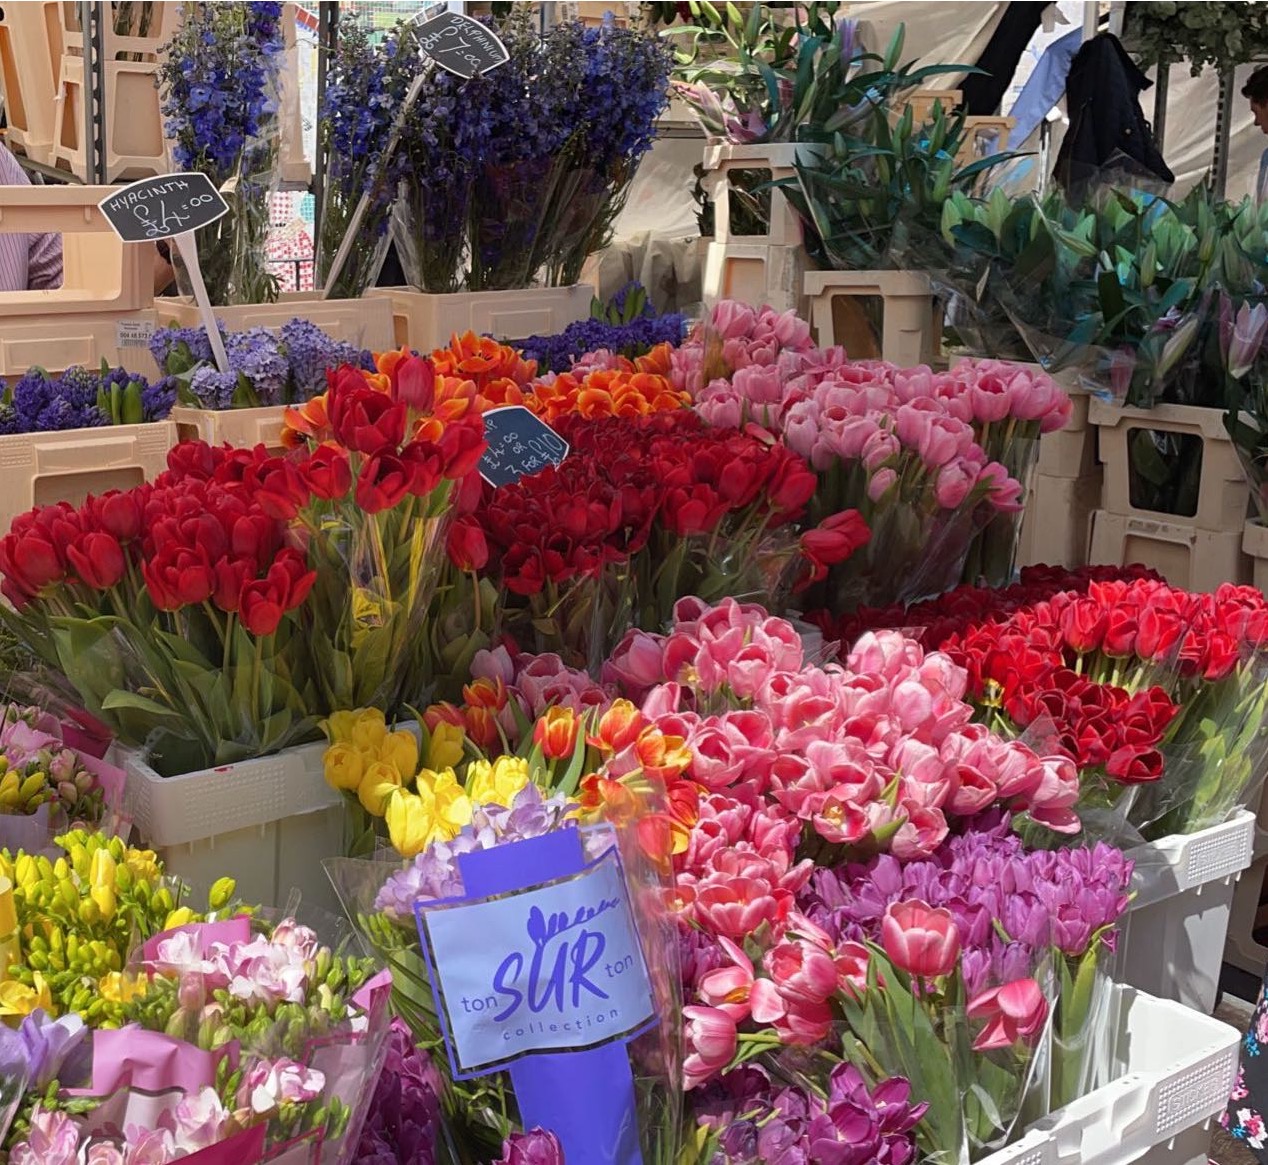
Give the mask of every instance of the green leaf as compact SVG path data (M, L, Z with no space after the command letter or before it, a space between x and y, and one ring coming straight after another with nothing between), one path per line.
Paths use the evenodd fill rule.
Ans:
M182 720L181 714L154 700L136 693L117 689L108 694L101 702L101 707L106 710L129 709L140 711L165 719Z

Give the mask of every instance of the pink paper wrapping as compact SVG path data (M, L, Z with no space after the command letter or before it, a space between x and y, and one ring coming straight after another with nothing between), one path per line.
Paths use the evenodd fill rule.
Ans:
M201 956L205 956L213 943L231 944L250 941L251 935L249 915L238 915L233 918L209 923L192 923L170 929L156 935L145 943L141 949L142 962L153 963L158 959L158 948L161 943L172 936L183 933L196 934L200 939L198 947Z
M51 807L47 803L40 806L33 815L0 814L0 849L6 849L13 853L22 850L29 854L40 854L50 849L53 832L51 821Z
M185 1094L215 1083L217 1064L227 1056L236 1056L236 1050L230 1044L214 1052L206 1052L181 1040L134 1026L129 1026L118 1030L102 1029L93 1032L92 1084L89 1088L64 1090L71 1096L102 1097L118 1090L133 1089L158 1093L174 1090Z

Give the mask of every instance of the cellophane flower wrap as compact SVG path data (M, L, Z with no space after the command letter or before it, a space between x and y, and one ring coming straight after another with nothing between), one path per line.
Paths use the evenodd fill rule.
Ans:
M696 411L712 426L758 426L778 436L816 470L819 480L808 513L812 522L854 507L872 530L865 550L830 568L807 602L841 612L860 606L918 599L950 589L963 575L975 536L998 516L1005 515L1007 552L997 554L1011 567L1013 516L1020 510L1021 485L994 453L1019 463L1028 460L1030 429L1058 428L1069 414L1069 402L1048 377L1000 376L993 369L935 374L924 368L902 370L877 362L849 362L842 349L815 350L806 323L795 316L723 301L673 357L673 380L694 395ZM1014 413L1032 423L1007 422ZM998 575L1004 566L980 567Z
M486 490L474 513L455 522L450 559L482 564L504 594L502 624L541 651L554 651L595 671L629 627L663 625L684 591L714 600L728 596L763 597L775 605L865 543L869 533L856 511L833 514L811 530L803 519L815 493L816 477L804 461L780 442L752 433L707 426L691 411L673 407L642 417L612 416L594 420L570 411L550 421L571 448L565 461L513 484ZM541 395L553 401L570 377L565 373ZM667 381L654 399L674 403ZM595 395L582 388L578 399L584 408ZM611 384L604 374L590 373L585 380Z
M603 721L570 713L563 721L547 712L524 736L524 755L481 756L432 754L443 770L424 769L387 795L385 817L393 849L368 860L330 859L325 865L354 923L378 958L393 972L393 1005L443 1075L442 1104L452 1138L436 1159L467 1163L522 1160L531 1147L547 1154L541 1160L563 1161L563 1149L582 1160L623 1160L630 1151L666 1165L676 1160L678 1125L677 971L663 953L673 950L673 927L664 909L670 828L664 800L663 740L642 739L646 765L620 716ZM608 1067L599 1073L610 1095L593 1101L593 1113L576 1099L595 1085L578 1085L564 1054L531 1054L489 1074L471 1076L460 1070L453 1013L472 1013L472 1001L436 995L447 974L433 930L425 950L420 935L424 910L442 910L456 899L486 897L467 882L505 856L540 853L567 854L578 870L614 862L641 952L631 957L646 970L646 1023L598 1049ZM535 1014L548 1010L550 966L567 951L554 940L558 919L543 931L541 911L528 916L528 933L546 969L528 988ZM513 955L496 977L503 1004L523 990L524 963ZM523 922L512 928L483 929L485 946L514 948L523 941ZM545 1119L539 1079L557 1079L566 1111ZM537 863L517 867L509 890L534 883L561 884ZM591 999L603 1000L604 982L594 994L589 987L568 987L570 1006L589 1017ZM595 1049L596 1038L583 1031L551 1046ZM583 779L583 766L594 757L606 758L603 769ZM483 1011L483 992L474 1007Z
M370 198L355 241L332 290L333 296L359 297L374 281L389 243L391 215L403 159L399 151L389 158L386 148L410 83L412 58L398 31L374 40L365 24L349 19L342 24L328 70L323 105L318 118L318 136L328 158L315 269L317 286L324 287L337 253L363 196Z
M55 736L33 727L27 719L6 719L0 727L0 849L35 853L48 849L55 837L73 828L93 828L109 835L126 831L122 815L125 773L102 759L72 749Z
M267 271L268 202L277 180L277 161L280 142L279 85L283 53L283 3L186 3L178 32L162 51L159 75L166 136L171 139L175 169L202 172L222 191L231 211L197 233L199 263L210 299L215 304L262 303L277 299L278 279ZM172 254L183 293L192 295L192 286L178 254Z
M681 794L676 889L688 1031L686 1081L698 1117L722 1139L702 1138L702 1160L753 1160L776 1144L797 1143L792 1119L840 1097L828 1074L843 1055L863 1070L865 1087L930 1108L886 1132L913 1132L922 1152L953 1161L1004 1143L1022 1112L1032 1117L1046 1110L1050 1086L1047 1028L1056 951L1078 960L1094 949L1124 908L1130 870L1114 850L1026 853L1004 819L985 826L980 816L994 805L1026 812L1060 830L1078 832L1076 770L1066 758L1046 758L973 724L965 672L944 655L924 652L896 631L869 633L859 640L843 666L807 667L794 628L758 608L684 600L668 636L632 631L604 675L691 758L681 777L698 791L694 802ZM943 962L917 966L907 932L938 936ZM1077 1074L1098 1051L1082 1045L1067 1052L1064 1072ZM718 1112L742 1118L750 1110L766 1114L741 1137ZM1080 1031L1089 1008L1072 997L1069 1030ZM1093 889L1105 919L1098 923L1086 905ZM912 979L937 979L934 990L911 992ZM887 911L911 908L886 924Z
M64 502L19 516L0 545L4 592L16 609L4 615L39 653L66 676L89 712L106 723L126 745L147 750L150 762L165 776L236 761L284 747L314 732L315 684L296 616L317 578L289 524L308 495L295 465L258 453L184 444L169 453L169 470L151 483L89 499L77 509Z

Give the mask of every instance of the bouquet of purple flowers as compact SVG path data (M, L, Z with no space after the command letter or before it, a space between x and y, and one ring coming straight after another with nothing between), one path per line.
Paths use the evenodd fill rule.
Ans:
M151 385L145 377L121 368L110 368L104 361L99 372L77 365L54 377L42 368L32 368L11 388L0 388L0 435L6 435L100 427L116 424L137 424L166 419L176 399L176 380L167 376Z

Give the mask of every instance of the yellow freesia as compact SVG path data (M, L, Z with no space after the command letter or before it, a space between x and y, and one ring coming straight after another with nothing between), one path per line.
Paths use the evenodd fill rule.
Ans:
M125 854L124 862L135 879L151 883L156 882L161 875L156 853L151 850L128 849Z
M455 767L461 760L464 754L465 732L461 726L444 721L439 721L431 732L427 756L427 768L434 771Z
M38 1009L43 1010L50 1015L54 1015L52 995L48 985L41 973L37 971L33 973L33 986L28 986L15 980L0 981L0 1017L24 1017Z
M195 915L191 907L183 906L169 912L164 924L164 929L169 930L190 924L194 919Z
M388 733L383 710L371 708L359 712L351 730L351 743L367 753L377 753Z
M116 861L109 851L103 848L95 851L92 856L90 879L93 887L114 889L116 877Z
M328 784L337 789L355 791L360 786L365 767L365 760L361 749L347 743L337 743L326 749L323 755L323 766L325 778Z
M436 828L436 819L434 813L434 799L428 789L419 794L398 789L391 794L386 805L385 818L391 843L402 856L408 859L423 851L430 843Z
M147 985L145 977L114 971L103 976L98 983L99 994L110 1003L127 1004L146 995Z
M402 786L402 779L396 768L382 761L375 761L367 766L357 790L358 799L367 812L376 817L382 817L388 799L395 790Z
M416 737L410 731L402 729L387 734L379 748L379 760L395 767L403 782L407 784L412 781L418 769L419 745Z

